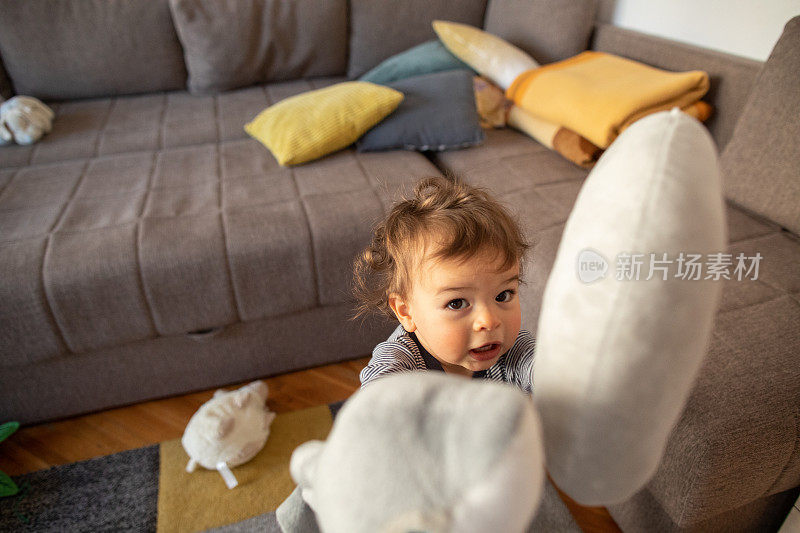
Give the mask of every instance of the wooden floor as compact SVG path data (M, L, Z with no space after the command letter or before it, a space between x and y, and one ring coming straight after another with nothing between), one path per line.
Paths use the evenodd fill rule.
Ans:
M79 461L141 447L181 437L188 420L201 405L211 398L215 389L148 402L55 422L21 428L0 445L0 470L14 476L58 465ZM268 405L276 414L340 401L349 397L360 385L358 374L367 363L368 358L354 360L265 379L269 387ZM559 491L562 498L581 527L586 533L620 532L605 508L581 506Z

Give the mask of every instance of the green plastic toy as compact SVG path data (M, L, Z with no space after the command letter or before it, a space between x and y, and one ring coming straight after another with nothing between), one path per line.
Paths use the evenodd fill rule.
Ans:
M3 497L16 495L19 491L18 487L8 475L1 471L0 472L0 497ZM20 424L17 422L10 422L0 425L0 443L14 433L19 428Z

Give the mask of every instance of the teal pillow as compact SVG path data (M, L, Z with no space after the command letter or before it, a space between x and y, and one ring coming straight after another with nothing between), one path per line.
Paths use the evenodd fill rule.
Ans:
M359 80L380 84L387 84L402 79L436 72L460 69L472 69L446 49L440 40L432 40L416 46L387 59L360 77Z

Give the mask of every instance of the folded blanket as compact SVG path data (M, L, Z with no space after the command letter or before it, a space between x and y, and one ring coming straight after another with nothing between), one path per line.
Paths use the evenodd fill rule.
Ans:
M554 150L570 161L584 168L591 168L600 156L603 150L573 131L561 126L543 120L515 105L508 112L508 125L528 135L548 148Z
M557 152L568 160L586 169L591 169L602 154L604 150L570 129L543 120L514 104L508 112L507 124L512 127L528 135L547 147ZM682 111L702 122L709 118L713 109L707 102L699 101L682 108ZM628 127L631 123L626 123L621 129Z
M588 169L592 168L602 154L603 150L578 134L566 128L562 127L557 131L552 140L554 150L570 161L584 168Z
M704 122L709 119L713 112L713 107L709 104L703 101L698 101L682 108L683 112L691 116L701 122Z
M568 59L524 72L517 77L506 92L506 96L519 106L548 122L561 125L572 130L602 148L608 147L625 126L646 115L675 107L684 108L696 102L708 91L709 81L707 73L700 71L676 73L658 69L627 59L601 52L587 51Z

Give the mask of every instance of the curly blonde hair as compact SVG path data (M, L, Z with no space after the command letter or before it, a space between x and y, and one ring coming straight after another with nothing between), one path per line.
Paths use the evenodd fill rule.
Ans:
M353 294L356 300L355 318L374 313L395 317L387 301L392 293L407 297L411 289L412 273L424 258L437 260L454 258L467 259L489 250L497 252L503 261L501 269L508 269L517 263L522 268L522 260L529 246L516 219L484 189L469 185L454 176L424 178L415 185L412 197L404 199L395 204L386 218L375 227L371 243L354 261Z

